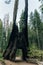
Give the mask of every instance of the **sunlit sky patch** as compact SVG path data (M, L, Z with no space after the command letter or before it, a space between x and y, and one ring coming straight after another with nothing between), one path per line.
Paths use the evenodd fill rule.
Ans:
M3 17L4 19L5 14L9 13L9 18L11 22L13 19L13 12L14 4L15 0L11 0L10 4L5 4L5 0L0 0L0 17L3 21ZM28 0L28 16L32 10L34 13L34 9L37 9L40 13L39 5L40 7L40 2L37 0ZM21 20L20 19L20 16L22 12L23 9L24 11L25 3L24 1L26 0L19 0L19 4L17 17L17 21Z

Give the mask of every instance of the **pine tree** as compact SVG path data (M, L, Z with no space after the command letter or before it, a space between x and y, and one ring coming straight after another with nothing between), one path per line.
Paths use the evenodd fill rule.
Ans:
M40 28L41 22L40 16L37 10L35 10L33 14L32 12L30 15L30 21L31 27L34 33L35 33L35 37L34 40L36 37L36 41L35 44L36 42L39 49L40 47L40 30L41 26ZM33 34L33 36L34 36L34 35Z

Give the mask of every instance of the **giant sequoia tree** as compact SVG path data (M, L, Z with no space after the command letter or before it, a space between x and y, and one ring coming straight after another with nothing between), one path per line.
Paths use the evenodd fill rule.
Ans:
M12 31L10 37L8 45L3 55L3 56L5 59L9 59L14 61L15 59L15 54L18 47L20 48L19 45L20 42L20 45L23 44L21 48L23 52L23 57L25 58L27 56L27 52L28 40L27 27L28 14L28 0L25 0L25 4L24 17L24 22L23 20L24 24L24 27L22 31L22 33L18 34L18 27L16 25L16 19L17 15L18 3L19 0L15 0L14 10L13 17L13 23L14 21ZM20 39L17 38L22 38L22 42Z

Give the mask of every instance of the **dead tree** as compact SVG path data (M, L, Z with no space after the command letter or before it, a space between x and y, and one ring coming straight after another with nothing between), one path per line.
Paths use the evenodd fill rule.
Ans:
M26 60L27 56L28 58L27 54L28 50L27 51L28 43L28 29L27 25L28 15L28 0L25 0L25 4L24 17L24 26L26 27L24 27L22 32L18 33L18 39L17 37L14 45L10 54L10 59L14 61L16 56L16 50L18 49L22 49L22 59L25 60Z
M23 56L24 61L27 57L27 49L28 43L28 39L27 26L28 14L28 0L25 0L25 5L24 18L24 23L25 27L23 29L22 33L20 33L22 32L18 33L18 27L16 25L16 19L18 6L18 1L20 0L15 0L15 4L14 11L13 15L14 13L13 18L13 23L14 21L12 31L10 37L8 45L3 55L4 58L9 60L9 59L13 61L15 60L15 57L16 51L18 48L22 49L23 55ZM20 43L21 46L19 46ZM19 38L20 38L20 39L19 40Z
M16 20L17 14L18 4L19 0L15 0L14 10L13 15L13 26L12 30L9 41L8 45L3 55L4 58L7 59L11 59L9 57L11 56L9 56L11 51L12 51L12 48L17 37L18 33L18 27L16 25Z

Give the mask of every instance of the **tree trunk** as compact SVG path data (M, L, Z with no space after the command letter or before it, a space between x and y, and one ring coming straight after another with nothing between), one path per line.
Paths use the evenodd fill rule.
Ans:
M26 45L28 46L28 25L27 27L28 21L27 23L28 19L28 0L25 0L25 6L24 17L24 24L25 26L23 30L23 33L25 37L26 41Z
M27 55L28 53L28 48L27 50L28 46L28 25L27 27L28 21L27 23L28 19L28 0L25 0L25 6L24 17L24 26L25 26L23 30L24 38L25 41L24 48L22 51L23 53L23 58L24 60L29 57Z
M18 27L16 25L16 20L17 14L18 4L19 0L15 0L14 10L13 15L13 26L12 30L9 41L8 45L3 55L4 58L6 59L10 59L10 54L12 50L13 46L15 43L14 43L18 35Z

